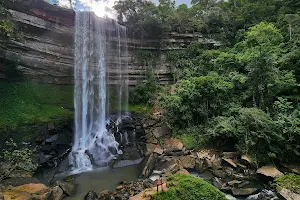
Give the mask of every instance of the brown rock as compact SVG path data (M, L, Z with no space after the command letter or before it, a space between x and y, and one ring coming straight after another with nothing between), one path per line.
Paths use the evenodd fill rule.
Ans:
M168 139L166 140L164 148L165 148L166 152L178 151L182 151L182 150L184 146L183 144L180 140L172 138L170 139Z
M15 187L9 190L5 190L3 195L5 200L9 200L13 199L20 200L30 200L34 199L39 200L44 200L50 198L52 191L43 184L25 184L27 185L23 185L16 187Z
M279 171L276 167L272 165L267 165L269 166L264 166L260 168L256 171L256 173L264 175L268 177L276 178L284 175L283 174L283 173Z
M145 157L141 163L141 167L142 171L141 173L143 177L148 178L151 174L154 168L156 162L157 156L157 154L153 153L149 156Z
M245 186L250 184L250 182L248 181L243 181L242 183L238 184L239 189L240 188L245 187Z
M253 194L257 192L259 190L256 188L232 188L231 190L233 195L238 196L248 196Z
M148 156L153 153L156 147L156 145L155 144L147 143L146 146L146 150L145 155Z
M161 155L165 152L164 151L160 145L156 145L156 146L153 152L158 154Z
M250 165L253 165L253 162L250 156L248 155L242 155L241 157L241 161L242 160L246 163Z
M233 180L226 183L229 184L227 185L234 186L238 184L242 182L237 180Z
M224 161L231 166L235 168L237 167L237 164L231 159L229 159L223 158Z
M186 156L183 156L179 157L180 162L181 161L183 168L190 169L194 169L195 167L196 161L194 157L190 155Z
M297 194L285 188L277 188L277 190L279 194L283 199L288 200L300 200L300 194Z
M61 181L57 181L56 184L58 186L63 190L63 192L69 196L73 196L75 194L76 190L76 185L70 182Z
M151 138L148 138L146 142L148 143L157 144L158 144L158 140L154 137L149 137Z
M53 196L53 200L59 200L63 199L65 195L64 195L63 191L59 186L55 186L52 190Z
M206 149L204 150L202 150L196 153L199 159L204 159L208 157L209 157L210 151L211 150Z
M124 186L122 185L120 185L116 187L116 190L120 190L124 188Z

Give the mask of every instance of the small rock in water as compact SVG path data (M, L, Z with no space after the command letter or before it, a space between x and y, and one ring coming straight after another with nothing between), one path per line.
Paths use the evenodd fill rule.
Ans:
M270 190L265 190L266 189L262 190L260 193L253 195L249 196L246 200L277 200L279 199L274 192Z
M59 200L63 199L65 195L64 195L63 191L59 186L55 186L52 190L53 198L53 200Z
M97 196L96 192L92 191L90 191L85 195L84 200L98 200L98 194Z
M232 188L231 190L233 195L236 196L247 196L255 193L259 190L256 188L242 188L238 189L236 188Z

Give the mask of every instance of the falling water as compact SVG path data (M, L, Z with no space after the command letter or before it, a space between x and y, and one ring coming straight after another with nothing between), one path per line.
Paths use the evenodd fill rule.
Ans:
M109 69L108 64L109 61L107 53L110 47L111 37L106 33L114 29L120 34L115 35L118 43L117 47L118 55L109 55L112 57L117 57L118 63L117 71L121 83L122 81L122 73L127 68L122 66L127 66L126 60L122 65L121 51L125 48L125 58L127 55L127 42L122 43L121 39L126 41L126 37L121 38L120 30L125 29L115 22L111 24L112 20L106 20L97 17L91 12L78 12L76 14L75 50L75 65L74 76L75 80L74 95L75 119L75 135L73 147L70 160L74 173L92 170L94 166L102 167L107 166L109 161L121 153L118 149L119 144L116 142L113 134L108 132L106 128L106 124L109 106L107 100L109 96L107 90ZM123 96L128 99L128 86L122 82L122 86L119 91L118 105L121 105L123 101L127 104L127 99L122 99ZM121 107L118 107L119 111L121 114ZM125 95L122 95L124 89ZM123 81L125 83L129 81Z

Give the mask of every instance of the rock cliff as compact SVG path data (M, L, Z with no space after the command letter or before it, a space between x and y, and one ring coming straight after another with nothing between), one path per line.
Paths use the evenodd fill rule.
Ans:
M13 1L6 1L5 7L11 14L13 20L17 22L22 37L17 41L1 41L0 50L0 58L2 61L7 60L17 63L17 70L21 71L27 78L32 80L46 83L61 84L73 84L74 48L74 25L75 11L48 4L42 0L15 0ZM196 40L213 45L220 45L212 40L206 39L202 36L198 34L184 34L170 33L168 37L159 41L155 40L128 38L128 57L123 59L128 59L128 66L129 84L134 85L140 80L144 78L148 62L139 56L139 52L143 51L156 52L158 56L157 61L152 67L161 84L170 84L173 80L166 58L167 52L184 48L191 42ZM109 59L110 84L115 84L114 77L118 77L118 72L113 68L118 63L113 59ZM0 66L0 78L4 78L5 70ZM108 24L117 23L112 20L108 19L103 19ZM108 56L113 57L113 55Z

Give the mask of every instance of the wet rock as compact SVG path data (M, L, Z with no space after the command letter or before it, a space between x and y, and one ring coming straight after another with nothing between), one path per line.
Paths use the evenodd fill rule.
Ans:
M160 127L156 127L152 132L153 134L156 138L160 138L166 135L170 135L171 131L171 129L165 124Z
M222 189L223 185L224 184L220 181L222 180L216 177L214 177L213 180L213 182L212 182L215 187L219 189Z
M195 170L199 173L201 173L206 170L206 167L204 165L204 161L202 160L196 160L195 163Z
M63 191L59 186L55 186L55 188L54 186L52 190L53 196L53 200L62 200L65 196L64 192Z
M250 184L250 182L248 181L244 181L239 184L238 185L239 189L240 188L246 187L245 186Z
M143 187L146 188L150 188L154 186L155 182L150 179L145 179L143 182Z
M234 186L237 185L241 183L242 182L237 180L233 180L226 183L230 186Z
M226 161L224 162L235 168L237 167L237 164L231 159L229 159L223 158L223 161Z
M233 195L236 196L248 196L253 194L259 191L258 190L257 188L232 188L231 190Z
M212 172L214 176L215 176L219 178L226 178L227 176L227 175L226 171L222 170L213 170Z
M194 157L190 155L186 156L183 156L179 157L179 159L183 167L183 168L188 169L194 169L195 167L196 161Z
M3 195L5 200L15 199L26 200L33 200L31 199L39 200L43 200L51 198L52 192L50 189L43 184L25 184L27 185L23 185L9 189L4 191Z
M111 200L110 196L111 198L111 196L109 191L107 190L103 191L99 194L98 200Z
M252 195L246 198L248 199L245 200L277 200L279 199L273 191L269 190L263 190L259 193L254 195Z
M84 200L98 200L98 196L97 193L91 190L92 191L90 191L85 195Z
M124 186L122 185L120 185L116 187L116 190L120 190L124 188Z
M172 139L167 139L165 143L164 147L166 151L167 152L178 151L182 151L184 146L182 142L181 141L177 139L171 138Z
M277 191L280 196L281 197L285 200L300 200L300 194L295 193L290 190L289 190L285 188L277 188Z
M57 181L56 184L58 186L63 190L63 192L69 196L73 196L75 194L76 190L76 185L70 182L61 181Z
M149 178L150 180L155 181L161 177L160 175L156 174L152 174Z
M256 171L257 174L261 174L268 177L275 178L282 176L283 176L283 173L278 170L275 166L271 165L266 165L268 166L264 166L260 168Z
M149 177L152 172L154 168L156 163L157 155L156 153L152 153L151 155L144 158L141 164L141 174L142 176L147 178L148 177Z
M240 163L237 163L237 166L242 169L247 169L247 166L244 165Z

